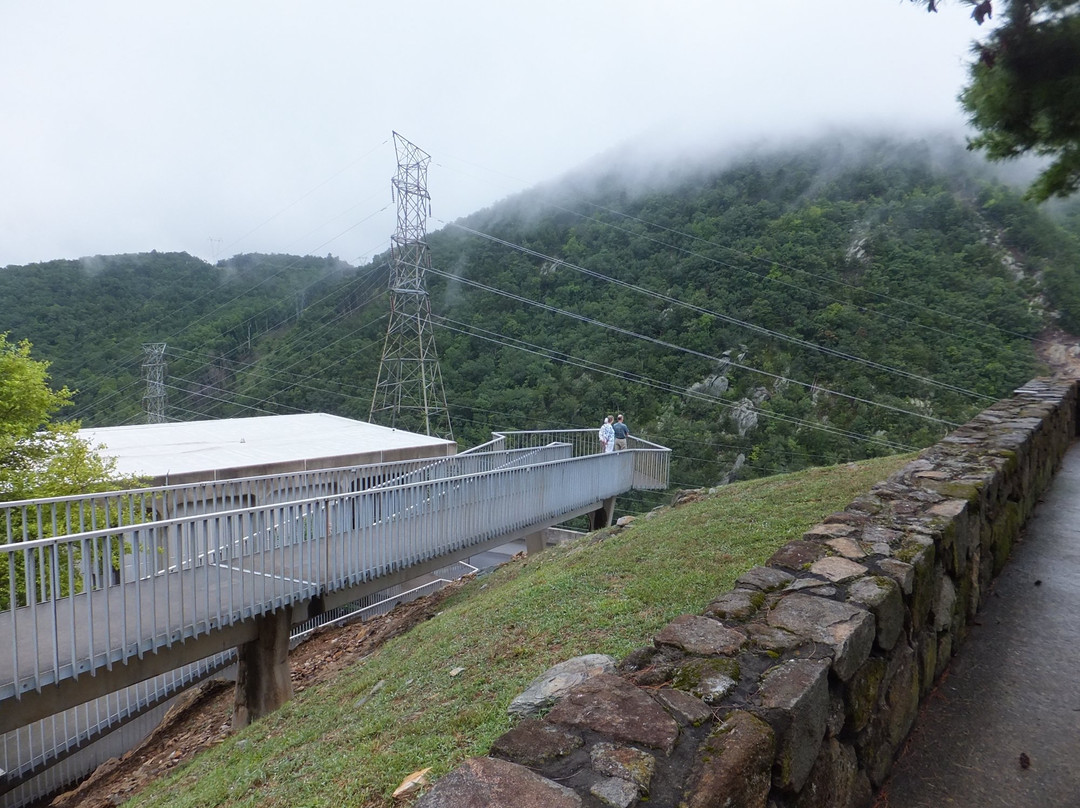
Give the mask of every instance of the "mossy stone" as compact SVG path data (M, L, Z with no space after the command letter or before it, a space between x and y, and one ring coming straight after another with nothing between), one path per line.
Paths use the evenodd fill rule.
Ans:
M738 682L741 675L741 669L736 659L725 657L711 657L690 660L681 666L673 678L672 686L680 690L696 694L703 689L703 684L722 676Z
M887 670L886 660L880 658L871 658L861 666L852 678L846 692L846 707L851 727L856 731L862 730L869 722L873 716L880 694L881 685Z

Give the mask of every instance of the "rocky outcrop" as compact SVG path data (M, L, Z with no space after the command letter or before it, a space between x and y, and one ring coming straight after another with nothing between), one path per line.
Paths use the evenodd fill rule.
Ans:
M754 806L778 808L855 808L869 805L915 720L919 705L959 645L1041 492L1045 489L1077 430L1077 388L1070 382L1035 380L926 451L896 474L774 554L768 564L741 575L732 591L718 594L701 615L681 615L618 665L618 675L598 673L571 688L542 720L528 719L495 742L490 759L471 759L441 780L417 804L421 806L520 806L533 804L596 806Z
M737 433L740 437L744 437L747 433L756 428L758 420L758 415L756 407L753 401L748 398L742 398L732 406L728 415L732 422Z

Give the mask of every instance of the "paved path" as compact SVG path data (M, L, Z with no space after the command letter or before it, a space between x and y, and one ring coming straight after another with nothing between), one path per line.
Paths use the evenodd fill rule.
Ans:
M1072 446L1048 493L1030 521L960 653L923 706L911 738L878 805L883 808L1080 808L1080 445Z

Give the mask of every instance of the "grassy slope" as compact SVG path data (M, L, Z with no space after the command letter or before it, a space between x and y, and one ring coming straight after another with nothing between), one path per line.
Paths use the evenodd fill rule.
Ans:
M685 504L597 540L582 539L508 565L467 585L435 618L392 641L328 685L305 691L282 709L201 756L139 797L132 805L205 806L381 806L391 804L389 794L411 771L428 766L441 775L467 755L481 754L511 725L505 707L532 679L557 662L582 653L608 653L618 658L647 642L667 622L682 613L698 613L745 569L765 561L774 551L902 465L908 457L892 457L774 477L731 486L702 501Z

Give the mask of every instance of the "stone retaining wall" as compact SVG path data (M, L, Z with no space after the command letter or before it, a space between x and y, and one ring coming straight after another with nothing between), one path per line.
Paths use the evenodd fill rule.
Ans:
M631 653L613 673L594 674L561 698L543 719L526 718L494 743L491 757L469 759L418 801L419 808L529 806L657 806L758 806L774 808L853 808L870 804L914 722L918 707L961 643L996 574L1000 572L1021 529L1077 432L1076 383L1038 379L976 417L872 490L774 554L766 566L750 570L699 615L680 616L661 631L650 646Z

